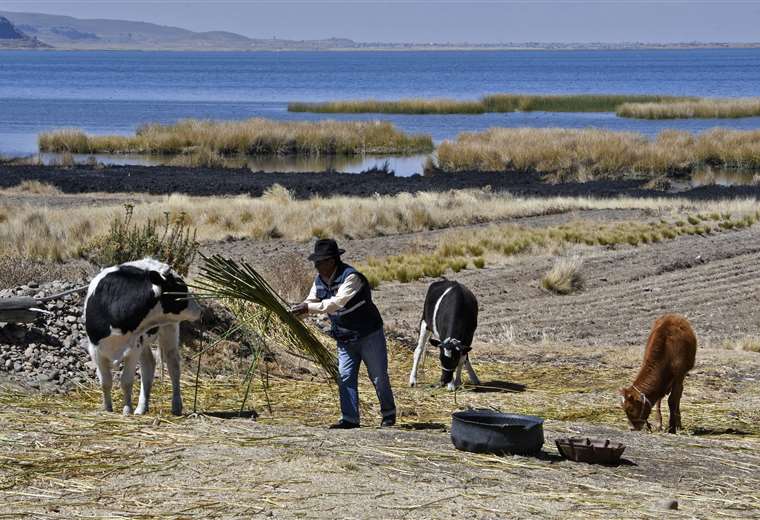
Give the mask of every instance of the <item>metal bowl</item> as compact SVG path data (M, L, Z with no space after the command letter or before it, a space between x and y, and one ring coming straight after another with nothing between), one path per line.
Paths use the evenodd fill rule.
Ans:
M456 412L452 414L451 440L457 449L470 452L504 454L510 453L517 454L530 454L540 451L544 441L543 432L543 419L539 417L513 414L507 414L483 409Z
M581 462L603 464L615 464L619 462L625 447L622 443L588 438L561 438L554 441L561 455L566 458L574 461Z

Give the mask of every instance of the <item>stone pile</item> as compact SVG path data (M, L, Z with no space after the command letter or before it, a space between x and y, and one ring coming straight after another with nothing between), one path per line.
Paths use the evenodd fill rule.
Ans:
M36 388L57 391L65 391L78 384L92 381L95 373L86 348L86 337L82 315L84 291L44 303L39 307L49 312L41 315L33 324L0 324L0 377ZM23 296L42 298L82 286L85 282L54 281L40 285L33 283L13 289L0 290L0 299L5 298Z

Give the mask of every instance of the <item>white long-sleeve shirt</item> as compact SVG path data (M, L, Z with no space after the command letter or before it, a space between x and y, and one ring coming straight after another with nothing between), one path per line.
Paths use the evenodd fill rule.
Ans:
M335 296L323 300L317 299L317 289L315 284L312 285L308 298L303 302L307 304L308 312L313 314L318 313L323 313L332 314L343 309L348 302L360 291L363 282L360 277L355 274L350 274L339 287Z

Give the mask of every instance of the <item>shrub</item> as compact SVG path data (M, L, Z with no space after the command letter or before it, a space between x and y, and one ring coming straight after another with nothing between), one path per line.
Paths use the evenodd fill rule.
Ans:
M554 265L550 271L544 275L541 281L542 286L546 289L555 293L564 295L572 293L582 289L584 284L584 280L580 271L583 263L580 257L575 256L573 257L563 257L556 260Z
M148 219L144 225L132 224L133 206L126 203L124 217L116 217L111 223L109 231L105 234L95 238L88 247L90 260L101 266L108 266L141 259L149 256L166 263L181 275L187 275L190 266L198 250L199 244L196 240L196 232L187 225L184 212L171 221L167 211L164 215L164 221L161 226L157 220Z

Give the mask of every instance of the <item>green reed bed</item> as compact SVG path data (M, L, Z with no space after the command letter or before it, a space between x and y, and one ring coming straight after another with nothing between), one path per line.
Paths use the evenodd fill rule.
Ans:
M491 260L525 254L562 249L568 246L637 246L671 240L683 235L702 235L746 228L755 224L760 218L760 211L744 215L716 214L714 219L709 215L688 215L673 221L663 220L649 223L635 222L601 223L588 221L578 221L567 224L542 228L531 228L512 224L496 225L474 231L460 232L450 232L441 237L438 247L433 252L404 254L380 258L371 258L360 268L373 286L388 281L409 282L424 278L436 278L451 271L456 272L472 267L484 269L487 258Z
M77 129L65 129L41 133L38 138L40 152L102 153L179 154L209 153L223 155L273 155L280 156L297 155L301 156L423 153L433 150L432 137L419 134L409 135L396 129L391 123L375 121L369 122L348 121L284 122L257 118L241 121L219 121L188 119L167 125L153 123L141 126L133 136L108 135L104 136L88 135Z
M447 99L415 99L403 99L395 101L365 100L355 100L307 103L303 102L292 102L288 104L288 112L337 113L383 113L406 114L481 114L487 111L482 101L463 101Z
M484 96L476 100L428 99L404 99L392 101L368 100L356 100L317 102L292 102L288 104L288 112L336 113L383 113L406 114L480 114L488 112L544 111L551 112L615 112L618 107L625 103L651 103L683 101L697 99L680 97L652 95L585 94L564 95L494 94Z
M653 140L639 133L591 129L584 130L553 128L543 129L519 128L493 128L483 132L460 134L454 141L445 141L438 146L434 159L428 161L427 170L448 172L479 171L535 172L556 175L558 179L588 180L598 178L617 178L627 176L645 177L690 172L704 165L750 170L760 169L760 131L742 131L717 128L698 134L682 131L664 130Z

